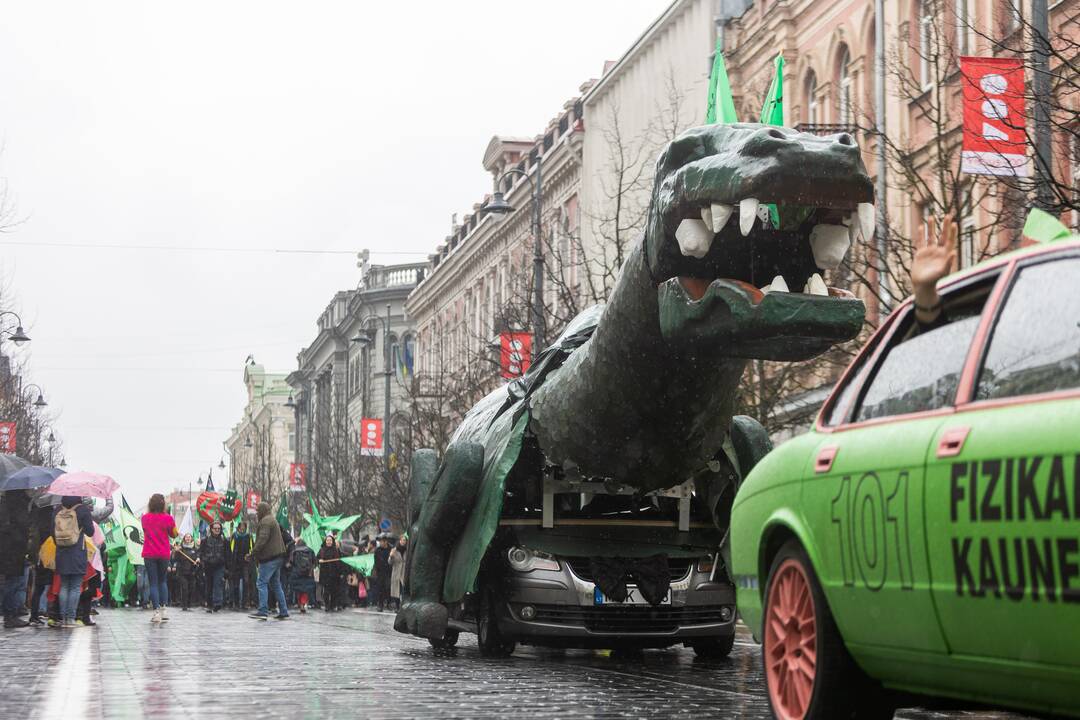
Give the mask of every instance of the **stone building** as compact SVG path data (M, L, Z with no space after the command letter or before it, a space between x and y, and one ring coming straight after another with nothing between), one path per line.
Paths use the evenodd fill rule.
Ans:
M292 461L295 445L295 424L293 412L287 405L290 392L285 373L268 372L250 357L244 368L243 376L248 398L242 418L233 428L224 445L229 457L227 488L234 489L243 497L246 492L254 490L266 501L275 501L287 486L288 465ZM218 480L217 490L226 490ZM195 488L196 496L200 488Z
M385 431L392 449L405 443L409 429L408 406L414 372L415 341L414 324L406 316L404 306L406 298L424 275L427 264L369 265L363 252L361 278L357 288L337 292L317 320L317 335L298 355L298 368L287 376L297 428L296 462L307 464L309 486L317 489L320 482L344 485L349 478L358 479L360 420L365 417L385 419L385 383L389 377L391 392L389 431ZM385 365L389 353L390 366Z
M492 195L486 195L458 223L455 217L451 232L429 258L429 271L408 299L406 311L416 324L420 379L427 384L426 394L446 393L448 384L472 384L478 391L499 378L498 341L501 332L533 332L529 312L532 300L533 270L532 190L539 163L542 172L544 285L548 337L554 337L578 308L585 273L580 252L578 197L582 181L581 166L582 141L585 134L580 97L568 100L539 135L532 138L494 136L485 150L482 163L513 210L502 217L484 210Z

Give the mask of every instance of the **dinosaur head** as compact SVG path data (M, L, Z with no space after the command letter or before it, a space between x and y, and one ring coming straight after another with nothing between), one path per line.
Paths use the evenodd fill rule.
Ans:
M756 124L720 124L691 129L672 142L659 159L645 239L646 259L650 274L658 286L661 331L668 342L692 344L697 349L733 357L791 360L810 358L859 333L866 309L847 289L827 287L822 275L837 268L851 245L870 240L874 225L873 187L853 138L845 133L823 137L779 127Z

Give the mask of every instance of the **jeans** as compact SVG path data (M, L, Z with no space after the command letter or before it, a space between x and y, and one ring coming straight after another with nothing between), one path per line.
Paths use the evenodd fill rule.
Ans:
M81 585L83 574L61 574L61 579L59 597L59 602L61 619L66 622L74 621L81 592Z
M144 558L144 561L149 589L150 602L155 610L168 605L169 596L167 582L167 576L168 560L157 558Z
M24 567L23 571L16 575L8 576L5 577L2 588L2 609L4 617L14 616L18 611L22 604L26 589L26 572Z
M146 570L144 565L139 564L135 565L136 575L136 585L138 597L138 603L141 607L147 605L149 601L148 592L148 586Z
M52 582L53 574L53 570L48 569L39 564L35 570L35 579L31 605L31 618L39 618L43 612L47 612L47 608L42 610L43 603L42 599L46 595L46 591Z
M215 567L206 567L204 571L207 585L206 592L207 599L210 607L215 609L223 607L223 588L225 568L223 564Z
M281 584L281 570L284 558L280 557L268 561L259 563L257 586L259 598L258 615L268 615L269 590L272 586L278 605L278 615L283 616L288 616L288 610L284 591Z

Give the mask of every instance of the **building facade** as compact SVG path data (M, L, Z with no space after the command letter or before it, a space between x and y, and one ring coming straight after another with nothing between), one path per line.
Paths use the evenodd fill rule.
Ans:
M418 375L428 396L442 396L468 386L464 395L474 397L500 380L499 339L502 333L532 334L534 260L533 197L539 169L542 201L541 244L546 332L545 340L555 336L580 308L586 271L580 249L580 224L581 152L585 129L580 96L568 100L540 134L532 138L494 136L484 152L483 167L493 176L493 187L514 209L502 216L484 210L493 197L487 194L458 224L455 216L451 232L429 258L428 274L408 298L406 310L417 326Z
M298 354L298 368L287 376L297 428L296 462L306 465L308 484L317 496L328 498L332 503L348 502L349 486L360 482L360 431L362 418L376 418L388 423L383 435L389 440L391 452L407 443L416 340L414 325L405 313L405 300L425 274L427 263L369 265L363 252L361 279L357 289L338 291L318 319L316 338ZM386 407L386 383L390 386L389 414Z
M248 397L242 418L233 428L224 445L229 458L228 475L228 489L234 489L242 496L253 490L270 503L276 500L288 485L288 468L293 456L295 445L295 421L292 409L287 406L290 392L285 373L267 372L263 366L249 359L244 368L243 378ZM224 491L226 487L215 485L217 490Z

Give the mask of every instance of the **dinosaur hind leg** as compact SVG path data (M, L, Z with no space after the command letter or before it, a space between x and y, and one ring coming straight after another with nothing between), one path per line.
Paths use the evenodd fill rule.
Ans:
M441 601L448 558L473 510L483 473L483 447L478 443L458 442L448 448L442 465L433 479L414 526L407 578L407 597L395 619L395 627L398 631L435 639L441 639L446 632L449 613ZM430 473L430 463L414 469Z

